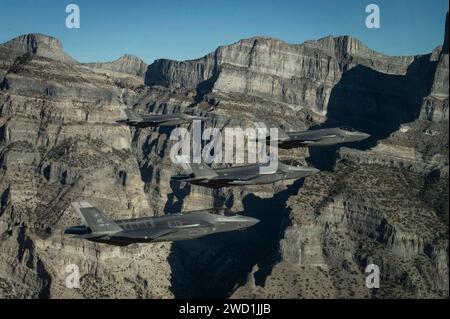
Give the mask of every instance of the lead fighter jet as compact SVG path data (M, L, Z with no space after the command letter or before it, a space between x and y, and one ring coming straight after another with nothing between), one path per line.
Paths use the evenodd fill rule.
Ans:
M204 163L197 164L195 163L183 163L184 173L170 177L172 181L185 182L210 188L218 188L228 186L253 185L268 184L283 180L297 180L313 174L320 171L315 168L304 166L290 166L282 163L278 163L278 169L274 172L262 173L260 169L263 166L259 164L254 164L234 167L220 168L213 169Z
M360 141L370 137L370 135L366 133L360 132L350 127L340 127L336 128L328 128L296 132L285 132L278 127L278 137L276 140L279 148L286 149L309 146L327 146ZM267 137L267 144L271 141L270 137Z
M124 124L140 128L152 127L161 126L174 126L185 123L191 122L194 120L206 120L206 117L195 116L184 113L159 114L142 116L135 113L128 109L125 109L124 112L127 118L115 121L120 124Z
M254 218L235 214L227 210L218 209L214 209L195 211L184 214L173 214L155 217L150 217L122 220L113 220L104 215L102 211L87 202L74 202L72 205L73 209L77 212L83 221L85 225L69 227L65 229L64 233L74 235L74 238L83 239L96 242L119 246L125 246L134 243L145 243L167 241L177 241L194 239L211 234L240 230L251 227L260 221ZM217 213L220 211L225 212L225 215L213 214L213 212Z

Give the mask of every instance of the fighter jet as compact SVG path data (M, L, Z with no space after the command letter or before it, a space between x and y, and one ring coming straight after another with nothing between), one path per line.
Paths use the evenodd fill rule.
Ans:
M149 217L121 220L113 220L103 214L101 210L93 206L87 202L73 202L72 206L82 219L83 225L70 227L65 229L64 233L71 235L75 238L113 245L120 246L126 246L133 243L146 243L166 241L177 241L194 239L212 234L244 229L252 226L260 221L257 219L235 214L229 210L215 209L203 210L195 211L183 214L173 214L155 217Z
M142 116L135 113L128 109L123 109L126 116L126 119L117 120L116 123L123 124L140 128L152 127L161 126L174 126L185 123L190 122L194 120L206 120L206 117L195 116L184 113L159 114Z
M328 128L296 132L285 132L278 128L278 147L284 149L289 149L308 146L327 146L345 143L361 141L370 137L370 135L366 133L360 132L350 127L344 127L332 128ZM267 143L270 143L270 137L267 138Z
M263 166L259 164L254 164L234 167L220 168L213 169L204 163L198 164L194 163L183 164L184 170L182 174L176 175L171 177L171 181L185 182L210 188L219 188L229 186L268 184L283 180L295 180L303 178L320 171L315 168L303 166L292 166L282 163L278 163L278 169L274 172L262 173L260 169Z

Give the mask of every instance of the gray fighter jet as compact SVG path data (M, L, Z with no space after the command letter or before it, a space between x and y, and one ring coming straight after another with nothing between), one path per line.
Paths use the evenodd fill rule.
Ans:
M185 182L210 188L219 188L229 186L268 184L283 180L295 180L303 178L320 171L315 168L303 166L292 166L282 163L278 163L278 169L274 172L261 173L262 164L254 164L234 167L220 168L213 169L204 163L197 164L195 163L183 164L184 170L182 174L176 175L171 177L171 181Z
M124 112L127 118L115 121L120 124L124 124L140 128L152 127L161 126L175 126L181 124L190 122L194 120L206 120L206 117L195 116L184 113L159 114L142 116L135 113L128 109L125 109Z
M244 229L252 226L260 221L257 219L235 214L228 210L218 209L200 210L182 214L173 214L155 217L150 217L122 220L113 220L104 215L99 209L86 202L74 202L72 205L73 209L77 212L83 221L84 225L78 226L73 226L65 229L64 233L74 235L74 238L83 239L96 242L119 246L125 246L134 243L145 243L167 241L177 241L194 239L212 234Z
M284 149L289 149L308 146L327 146L360 141L370 137L370 135L366 133L360 132L350 127L340 127L336 128L328 128L296 132L285 132L278 128L278 147ZM267 143L270 143L270 137L267 138Z

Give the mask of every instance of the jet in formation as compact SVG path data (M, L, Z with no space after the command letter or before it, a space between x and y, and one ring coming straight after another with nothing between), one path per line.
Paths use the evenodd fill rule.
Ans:
M161 216L140 218L121 220L113 220L105 215L101 210L93 206L87 202L73 202L72 206L82 219L84 225L69 227L65 229L64 234L74 235L74 238L83 239L96 242L119 246L125 246L135 243L145 243L167 241L177 241L194 239L208 235L213 234L238 230L242 230L256 224L260 221L254 218L235 214L228 210L218 209L212 209L202 210L181 214L173 214Z
M195 116L184 113L159 114L142 116L133 112L128 109L123 109L126 116L126 119L117 120L116 123L129 125L134 127L141 128L163 126L174 126L182 124L191 122L194 120L199 120L203 121L206 120L206 117Z
M210 168L206 163L191 163L183 164L184 170L182 174L172 176L171 181L185 182L210 188L219 188L229 186L269 184L279 181L286 180L297 180L319 172L319 170L315 168L304 166L292 166L279 162L277 170L273 172L265 172L261 171L262 164L255 164L223 168Z
M328 146L346 143L362 141L370 137L370 135L366 133L360 132L350 127L344 127L328 128L296 132L285 132L278 128L278 137L276 140L280 149L290 149L299 147L314 146ZM269 136L266 143L270 143L271 140Z

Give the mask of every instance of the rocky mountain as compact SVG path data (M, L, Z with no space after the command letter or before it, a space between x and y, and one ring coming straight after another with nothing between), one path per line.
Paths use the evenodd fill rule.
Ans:
M60 42L52 37L36 34L24 35L0 45L0 297L88 298L92 297L187 298L197 297L336 298L448 298L448 18L445 44L427 55L392 57L373 51L352 36L330 37L294 45L266 37L256 37L221 47L200 59L189 61L158 60L148 66L136 57L126 56L109 63L79 63L63 52ZM241 187L213 190L170 182L170 176L181 169L169 160L171 129L134 129L115 124L125 105L141 113L165 113L190 110L211 118L206 125L222 129L226 127L249 127L260 121L279 125L289 130L340 125L349 125L372 134L371 140L341 148L303 149L281 152L282 160L295 163L309 162L325 171L303 181L255 187ZM262 221L247 231L211 236L192 241L113 247L62 237L62 228L79 222L69 205L74 200L87 200L117 219L213 207L230 207ZM368 290L365 285L365 266L371 262L381 269L381 290ZM76 264L81 272L81 289L65 288L66 266Z
M86 65L96 68L122 73L128 74L141 77L145 75L148 65L138 57L131 55L127 54L114 61L106 63L90 63Z
M150 66L146 75L146 84L194 88L201 93L217 92L242 94L261 97L278 102L282 102L294 109L306 108L323 115L327 112L332 89L341 81L343 72L356 65L370 67L372 70L395 75L404 75L415 57L390 57L374 52L356 39L348 36L334 38L328 37L315 41L292 45L279 40L265 37L258 37L242 40L232 45L220 47L215 51L198 60L180 62L167 60L158 60Z
M22 56L25 54L30 54L64 62L69 63L77 63L74 59L67 54L62 51L62 47L61 42L57 39L46 35L35 33L37 34L28 34L20 36L9 41L1 45L4 48L9 49L9 57L17 57Z

